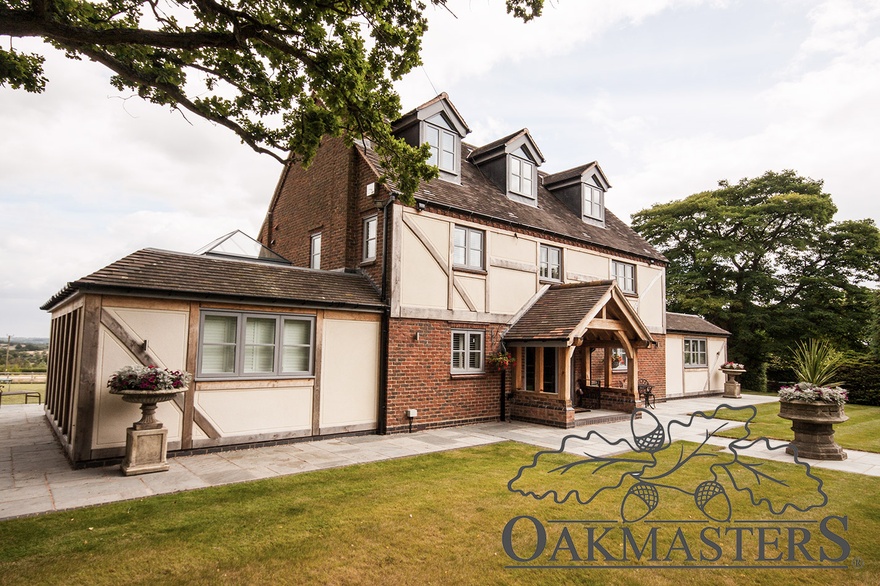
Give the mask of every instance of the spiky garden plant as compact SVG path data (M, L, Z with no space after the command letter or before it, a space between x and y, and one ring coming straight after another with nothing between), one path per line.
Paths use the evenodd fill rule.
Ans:
M810 339L805 342L799 342L793 352L793 369L795 374L800 382L807 382L820 387L831 387L840 386L841 382L834 382L833 380L844 359L844 355L824 340Z

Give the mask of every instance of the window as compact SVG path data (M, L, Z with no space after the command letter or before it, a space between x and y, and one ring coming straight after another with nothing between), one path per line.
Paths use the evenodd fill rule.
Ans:
M459 267L478 269L483 269L484 249L484 232L480 230L464 227L456 226L454 230L453 251L453 265Z
M562 249L550 246L540 245L540 262L539 273L541 278L554 280L558 281L562 279L561 267L562 253Z
M583 213L585 217L604 222L604 192L597 188L587 184L583 184L583 190L584 194Z
M626 353L622 348L616 348L612 350L611 360L612 362L612 369L615 371L627 371L628 367L628 358Z
M684 363L685 367L706 367L708 364L707 358L706 339L684 339Z
M617 284L624 293L636 294L635 271L635 265L616 261L612 261L612 279L616 280Z
M377 243L377 216L373 216L363 220L363 261L371 261L376 259Z
M530 198L534 197L533 187L534 169L534 165L530 162L515 156L510 156L509 161L509 174L508 185L511 192Z
M456 141L458 137L443 117L439 114L430 118L425 124L426 140L430 148L428 163L436 166L441 170L450 173L456 173Z
M321 261L321 248L322 236L320 232L311 236L310 253L310 268L315 269L320 269Z
M526 347L525 349L524 372L524 386L526 391L535 391L536 387L535 383L537 370L537 354L538 348L532 347Z
M211 312L202 314L202 319L199 367L199 376L205 378L263 378L285 376L310 376L313 371L313 342L314 318L306 316L272 315L224 312Z
M540 391L547 393L557 393L557 349L554 347L543 347L543 374L542 378L543 385Z
M484 332L467 330L459 331L452 331L452 352L451 369L452 373L483 373L483 368L484 346L483 342L484 338Z

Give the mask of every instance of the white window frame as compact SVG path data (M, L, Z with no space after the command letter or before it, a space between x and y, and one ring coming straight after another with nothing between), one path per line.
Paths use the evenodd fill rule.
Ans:
M321 269L321 255L322 233L311 234L310 243L310 268L315 269Z
M481 374L485 372L485 331L481 330L455 329L451 331L451 351L450 370L452 374ZM471 349L473 339L479 339L479 349L475 350ZM478 358L479 366L471 366L471 358L475 356ZM463 346L456 348L456 341L457 337L463 342Z
M478 270L484 270L485 266L485 258L486 236L485 231L464 226L454 226L453 235L453 267L460 268ZM480 245L478 249L475 243L476 239L475 234L479 234ZM476 264L472 262L475 255L479 255L479 263ZM463 237L463 244L458 243L460 233ZM462 253L464 257L464 262L459 262L459 257Z
M543 244L540 244L539 275L542 280L562 281L563 259L563 251L561 248ZM551 253L557 254L557 260L554 264L551 259ZM556 268L557 276L553 277L553 269Z
M460 138L456 132L444 128L429 121L425 121L425 141L429 146L430 152L428 164L436 166L440 170L457 176L459 144ZM444 153L451 159L451 165L446 164L444 160ZM451 145L451 150L446 146Z
M530 199L535 199L535 165L533 162L511 154L508 161L508 190L512 193Z
M636 271L636 265L616 260L612 262L611 278L616 281L619 287L624 293L633 294L637 294Z
M583 217L604 223L604 191L591 185L583 183Z
M685 338L683 342L683 362L685 368L708 368L707 338Z
M219 311L202 311L200 317L197 379L206 380L299 378L314 377L315 341L315 317L306 315ZM233 370L218 372L204 372L203 361L206 355L204 338L205 328L205 319L211 316L216 316L236 319L235 343L209 343L208 346L221 345L234 347ZM253 372L245 372L245 354L248 346L261 347L273 346L273 367L271 371ZM248 319L261 319L274 320L275 324L274 340L272 344L265 343L246 343L246 331ZM284 365L284 349L293 347L308 348L308 370L285 370ZM299 343L285 343L284 334L285 322L309 323L309 339L307 344Z
M374 215L363 219L363 235L362 258L363 262L375 261L377 254L377 236L378 216Z

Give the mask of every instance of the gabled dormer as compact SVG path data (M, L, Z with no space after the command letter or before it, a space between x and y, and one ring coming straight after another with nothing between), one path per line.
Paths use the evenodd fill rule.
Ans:
M543 156L527 129L522 129L510 135L478 148L471 152L468 159L480 168L481 172L500 188L509 199L537 207L537 197L538 179L537 168L545 161Z
M392 125L393 132L412 146L418 146L427 143L430 148L429 164L437 166L439 170L439 177L444 180L460 184L461 170L461 139L471 131L446 94L442 93L430 101L405 114Z
M544 177L543 186L551 192L586 223L603 227L605 226L605 193L611 186L598 164L594 162Z

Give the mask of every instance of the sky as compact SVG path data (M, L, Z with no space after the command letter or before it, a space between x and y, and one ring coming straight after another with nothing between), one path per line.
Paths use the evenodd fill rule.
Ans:
M880 3L875 0L548 0L542 17L526 25L505 14L503 0L449 0L450 11L430 7L421 65L397 84L404 112L445 91L473 131L464 140L478 147L526 126L547 160L540 170L552 173L597 160L613 186L606 196L606 207L627 222L633 212L717 187L718 180L737 180L787 168L823 182L839 209L836 220L880 217L880 44ZM49 337L49 315L38 308L66 284L146 246L190 253L235 228L255 237L281 172L279 162L253 152L225 129L115 91L104 68L88 61L73 61L36 40L0 38L2 45L44 52L49 83L43 95L0 87L0 336Z

